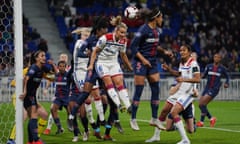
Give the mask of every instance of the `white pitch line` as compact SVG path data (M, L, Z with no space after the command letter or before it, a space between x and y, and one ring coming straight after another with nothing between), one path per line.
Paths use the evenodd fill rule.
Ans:
M209 127L198 127L200 128L209 129L216 130L229 132L233 132L240 133L240 131L236 130L226 129L221 128Z
M208 127L198 127L201 128L213 130L216 130L229 132L233 132L240 133L240 131L236 130L226 129L222 128ZM149 120L137 119L137 121L144 122L151 122Z

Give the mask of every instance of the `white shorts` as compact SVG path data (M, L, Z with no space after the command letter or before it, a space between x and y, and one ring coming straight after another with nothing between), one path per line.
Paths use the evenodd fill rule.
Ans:
M78 91L82 91L83 90L84 82L85 84L85 79L87 71L88 70L78 70L73 73L74 80L76 84L78 89L80 90ZM97 84L93 86L93 89L99 88L99 86L98 82L95 83Z
M105 76L112 76L110 77L117 75L123 74L122 70L118 62L111 63L107 63L97 62L95 66L96 66L96 71L98 74L100 78L101 78Z
M193 101L195 99L192 97L192 93L191 92L187 93L179 92L179 91L175 93L178 95L177 103L181 104L185 110Z
M167 102L173 105L175 105L176 102L179 97L179 95L177 93L173 93L175 94L171 95L167 98Z

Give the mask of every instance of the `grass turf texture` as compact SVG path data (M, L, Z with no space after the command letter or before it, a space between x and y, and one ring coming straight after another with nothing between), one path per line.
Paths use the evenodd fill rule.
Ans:
M198 128L196 133L192 134L187 134L192 144L202 144L206 143L211 144L236 144L240 143L240 117L239 113L240 109L240 102L230 101L213 101L208 107L213 116L217 116L217 122L214 128L209 128L209 121L206 117L205 124L203 128ZM148 101L142 101L138 110L137 117L140 131L133 131L130 127L129 122L130 116L126 113L119 113L121 124L124 129L124 134L120 134L114 126L111 132L111 136L117 141L105 141L96 139L93 135L93 132L91 131L89 139L87 142L82 142L82 136L79 136L79 143L93 144L96 143L110 144L114 143L121 144L142 144L153 135L154 127L149 126L148 122L151 116L150 105ZM59 112L62 125L66 131L60 135L55 135L56 129L55 123L53 126L50 135L41 135L41 139L47 144L61 144L59 143L68 144L72 143L73 134L67 130L66 123L66 116L65 109ZM172 144L177 143L181 139L178 132L174 131L175 132L162 132L160 142L156 142L154 143L167 144ZM195 104L196 116L197 120L199 120L200 113L196 102ZM48 111L50 107L50 103L42 103ZM27 136L26 129L26 122L24 123L25 128L24 131L25 131L24 138L26 143ZM103 135L105 130L102 126L101 129L101 134ZM83 130L81 123L78 123L82 132ZM163 103L161 101L159 110L161 110Z

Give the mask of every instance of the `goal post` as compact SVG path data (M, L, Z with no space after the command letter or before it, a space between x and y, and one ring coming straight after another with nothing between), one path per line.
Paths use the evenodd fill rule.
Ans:
M14 37L15 63L15 69L16 89L15 88L16 95L16 103L15 112L16 132L16 143L19 144L23 144L24 139L23 128L23 103L19 98L20 95L23 91L23 71L22 73L23 67L23 32L22 27L23 29L22 18L22 0L13 0L14 10Z

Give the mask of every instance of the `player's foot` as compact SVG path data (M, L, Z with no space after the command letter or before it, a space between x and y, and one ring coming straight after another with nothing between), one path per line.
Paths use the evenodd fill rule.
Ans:
M118 121L114 123L114 125L118 130L119 133L123 134L124 132L124 131L119 121Z
M160 141L160 136L157 136L155 135L153 136L149 139L144 142L148 143L155 142L157 141Z
M88 132L84 132L83 135L83 141L87 141L89 137L89 133Z
M15 141L11 139L10 138L7 142L7 144L15 144Z
M45 144L40 138L38 141L31 143L34 144Z
M212 117L210 120L210 127L214 127L217 119L215 118L217 117Z
M60 129L58 129L56 133L56 135L58 135L64 133L64 129L62 128Z
M166 130L166 129L163 125L163 123L158 120L160 119L155 118L151 118L150 123L148 123L152 126L158 127L157 128L162 130Z
M130 125L132 129L137 131L140 130L140 129L137 123L136 119L131 119L130 121Z
M184 139L179 142L176 144L190 144L190 141L188 139Z
M117 141L110 136L110 135L104 135L103 140L108 141Z
M127 113L130 114L132 113L132 106L129 106L127 109Z
M199 120L196 124L197 127L203 127L204 125L204 123L200 121Z
M78 136L74 136L72 140L72 142L78 142L79 138Z
M122 105L120 105L119 108L120 112L122 113L126 111L126 107Z
M71 120L67 119L67 123L68 129L70 132L73 132L73 128L74 130Z
M102 136L101 138L100 132L96 131L94 131L94 136L98 139L102 139Z
M51 130L49 129L45 129L43 133L43 134L48 135L50 134Z

